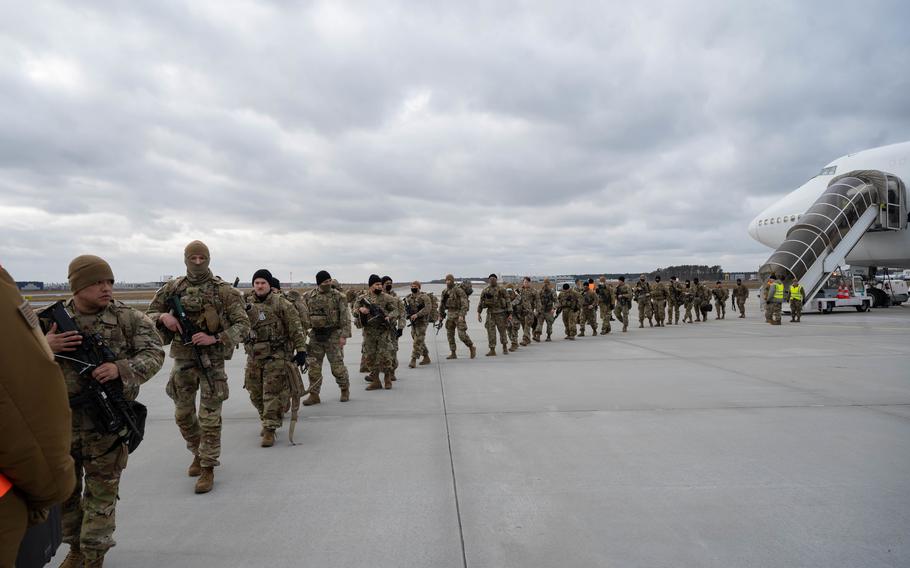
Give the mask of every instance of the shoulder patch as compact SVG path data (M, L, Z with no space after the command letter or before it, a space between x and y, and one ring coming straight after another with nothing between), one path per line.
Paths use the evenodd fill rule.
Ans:
M38 317L27 300L23 300L21 304L18 306L18 310L29 326L34 329L39 329L39 322Z

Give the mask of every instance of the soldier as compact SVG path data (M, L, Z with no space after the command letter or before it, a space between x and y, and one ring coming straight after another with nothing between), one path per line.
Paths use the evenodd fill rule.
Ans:
M649 327L653 327L653 316L651 302L651 289L650 285L646 280L646 275L642 274L639 280L635 285L633 291L633 297L637 303L638 307L638 315L640 324L639 328L644 328L643 323L646 318L649 323Z
M535 321L539 311L539 294L531 286L531 279L527 276L523 278L520 291L520 304L521 324L523 331L523 335L521 345L525 346L530 344L536 328ZM536 340L539 342L539 336Z
M558 308L557 312L561 312L564 325L565 333L566 334L564 339L574 341L576 336L576 318L581 306L579 293L574 289L572 289L569 283L563 283L563 290L558 297Z
M801 284L795 278L791 284L788 291L789 301L791 313L791 322L800 322L803 303L805 296L805 291Z
M683 303L683 289L682 285L678 280L677 276L673 275L671 278L668 288L667 314L666 319L673 325L678 325L679 321L680 307Z
M782 304L784 300L784 284L778 281L775 274L771 274L768 280L766 313L768 318L768 323L775 325L781 325L781 316Z
M412 353L409 363L409 368L415 368L417 364L417 359L423 357L419 365L429 365L431 362L425 341L425 337L430 318L432 306L430 296L422 292L420 282L415 280L410 285L411 294L404 299L404 303L408 324L411 328L413 343Z
M383 388L383 384L380 380L380 373L384 373L384 388L391 389L394 372L391 357L395 350L391 343L392 331L399 319L399 300L384 291L384 285L380 277L374 274L369 277L369 290L358 298L356 314L364 331L365 352L370 373L369 378L370 383L365 390L379 390Z
M595 291L597 296L602 320L601 335L611 333L611 327L612 311L615 305L615 299L613 287L606 283L606 276L601 276Z
M126 431L110 433L95 418L95 408L85 396L86 381L93 380L121 392L126 401L135 401L141 385L153 377L161 368L164 358L162 343L153 323L145 314L113 299L112 292L114 277L109 264L97 256L81 255L69 264L68 279L73 296L63 305L81 332L69 331L60 333L48 310L41 312L41 320L51 351L59 356L72 410L72 432L71 455L75 461L76 485L72 495L63 503L62 516L63 540L71 546L62 567L100 567L108 550L114 546L115 514L121 475L127 464L129 449L126 443ZM90 372L90 377L81 375L83 364L65 360L66 355L80 347L85 337L99 337L110 352L108 360Z
M655 283L652 287L652 297L654 316L658 327L665 327L664 321L665 317L667 300L669 296L669 290L667 284L661 282L661 275L655 276Z
M749 293L747 288L742 283L742 279L737 279L735 288L734 289L732 295L735 300L737 306L740 314L738 318L745 318L745 306Z
M683 320L684 322L693 323L692 313L695 297L693 289L692 290L690 280L686 280L684 287L681 293L681 297L685 308L685 312Z
M707 321L706 314L707 312L703 310L703 306L705 299L703 291L704 286L700 283L698 278L694 278L692 282L693 306L695 314L695 321L700 322L704 320Z
M509 350L513 352L519 350L518 338L520 327L520 323L523 316L520 295L514 288L513 284L509 283L506 288L512 309L512 314L507 326L511 346Z
M389 331L390 335L390 341L388 345L391 347L390 355L391 363L391 381L397 381L396 371L399 365L398 357L399 347L399 342L406 324L406 318L404 304L393 289L393 282L390 276L382 276L382 282L385 293L395 298L398 304L397 309L398 316Z
M232 357L234 349L248 337L250 326L242 301L228 283L213 275L209 268L211 255L205 244L197 240L186 245L184 256L187 274L170 281L157 291L147 312L165 341L171 344L170 355L175 361L166 389L167 394L175 402L175 420L190 452L195 456L187 472L190 477L199 477L195 486L195 493L208 493L214 486L214 467L218 465L221 451L222 405L229 395L227 379L224 369L225 361ZM173 342L174 334L183 332L182 325L172 312L174 298L179 298L188 320L196 329L191 343L186 344L179 337ZM201 393L198 412L196 406L196 391Z
M280 286L271 285L273 279L269 270L261 269L255 272L252 280L253 290L246 294L246 310L251 326L247 346L247 358L244 388L248 390L251 402L258 411L261 423L261 447L270 447L274 445L276 430L281 427L286 406L289 400L292 377L288 361L294 351L293 360L298 365L306 364L307 346L297 308L280 294Z
M539 312L535 334L535 340L539 342L543 328L545 322L547 327L545 341L550 342L553 329L554 316L558 300L557 295L548 277L543 280L543 286L538 296L539 302Z
M614 314L623 325L622 332L627 332L629 321L629 311L632 303L633 293L631 289L625 282L625 275L618 278L619 282L615 288L616 306Z
M575 319L578 328L576 336L584 337L585 333L585 319L584 321L585 314L582 308L581 304L579 304ZM575 285L574 290L578 298L582 300L586 288L583 280L578 277L575 281Z
M466 315L469 310L469 301L463 287L455 283L455 278L451 273L445 276L446 288L442 293L440 301L440 317L446 317L445 323L450 353L447 359L457 359L455 336L457 330L459 338L469 349L471 359L476 357L476 347L467 332Z
M721 281L717 281L714 289L711 291L715 301L716 319L725 319L725 305L729 295L728 291L723 286Z
M323 378L323 361L327 358L333 376L340 390L340 402L347 402L350 398L350 384L348 371L344 363L343 352L347 338L351 337L351 319L345 295L334 287L331 276L326 270L320 270L315 277L317 288L307 293L306 298L309 339L307 356L309 386L308 395L303 404L307 406L321 403L320 395Z
M508 354L508 327L511 323L512 311L512 306L505 288L498 286L498 280L496 274L489 274L488 286L483 289L478 307L478 321L482 322L482 310L487 308L487 318L485 324L488 336L489 351L486 356L496 356L497 329L502 346L504 354Z
M593 279L589 279L588 283L583 292L581 305L582 305L583 318L586 326L590 326L592 330L592 336L597 336L597 319L596 317L599 300L595 288ZM584 326L582 329L582 336L584 333Z

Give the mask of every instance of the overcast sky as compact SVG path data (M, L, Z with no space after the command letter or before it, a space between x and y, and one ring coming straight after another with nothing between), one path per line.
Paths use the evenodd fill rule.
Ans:
M754 270L772 252L749 238L746 225L759 211L815 174L826 163L849 152L910 139L910 5L906 2L516 2L494 1L424 2L242 2L5 2L0 5L0 262L18 279L64 281L70 258L87 252L108 258L119 280L143 281L183 272L182 247L197 237L209 244L215 273L248 280L256 268L269 267L280 279L309 280L323 267L342 281L362 281L373 271L399 279L436 278L449 271L465 275L636 271L683 263L720 264L732 270Z

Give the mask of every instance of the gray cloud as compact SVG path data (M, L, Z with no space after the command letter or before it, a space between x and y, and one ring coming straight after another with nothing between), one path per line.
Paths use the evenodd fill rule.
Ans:
M244 277L262 265L305 279L324 266L344 280L361 280L372 270L407 278L432 278L449 271L469 274L639 270L687 262L719 263L733 269L754 269L770 252L748 238L745 227L763 204L798 186L828 161L845 153L909 138L907 6L899 2L730 5L719 1L700 5L575 2L567 4L489 2L433 3L261 2L96 5L46 2L0 7L0 260L18 278L63 280L68 259L86 251L108 256L123 279L144 280L182 271L181 246L195 237L210 242L216 272Z

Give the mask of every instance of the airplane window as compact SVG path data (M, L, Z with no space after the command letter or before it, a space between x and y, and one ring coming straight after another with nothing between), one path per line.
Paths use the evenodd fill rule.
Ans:
M772 217L770 220L771 225L772 224L774 224L774 220Z
M777 223L781 223L781 219L779 216L777 219Z
M837 166L835 165L836 166L831 166L823 168L820 172L819 175L833 175L836 171Z
M784 222L789 222L790 219L789 216L784 216L784 219L783 217Z

